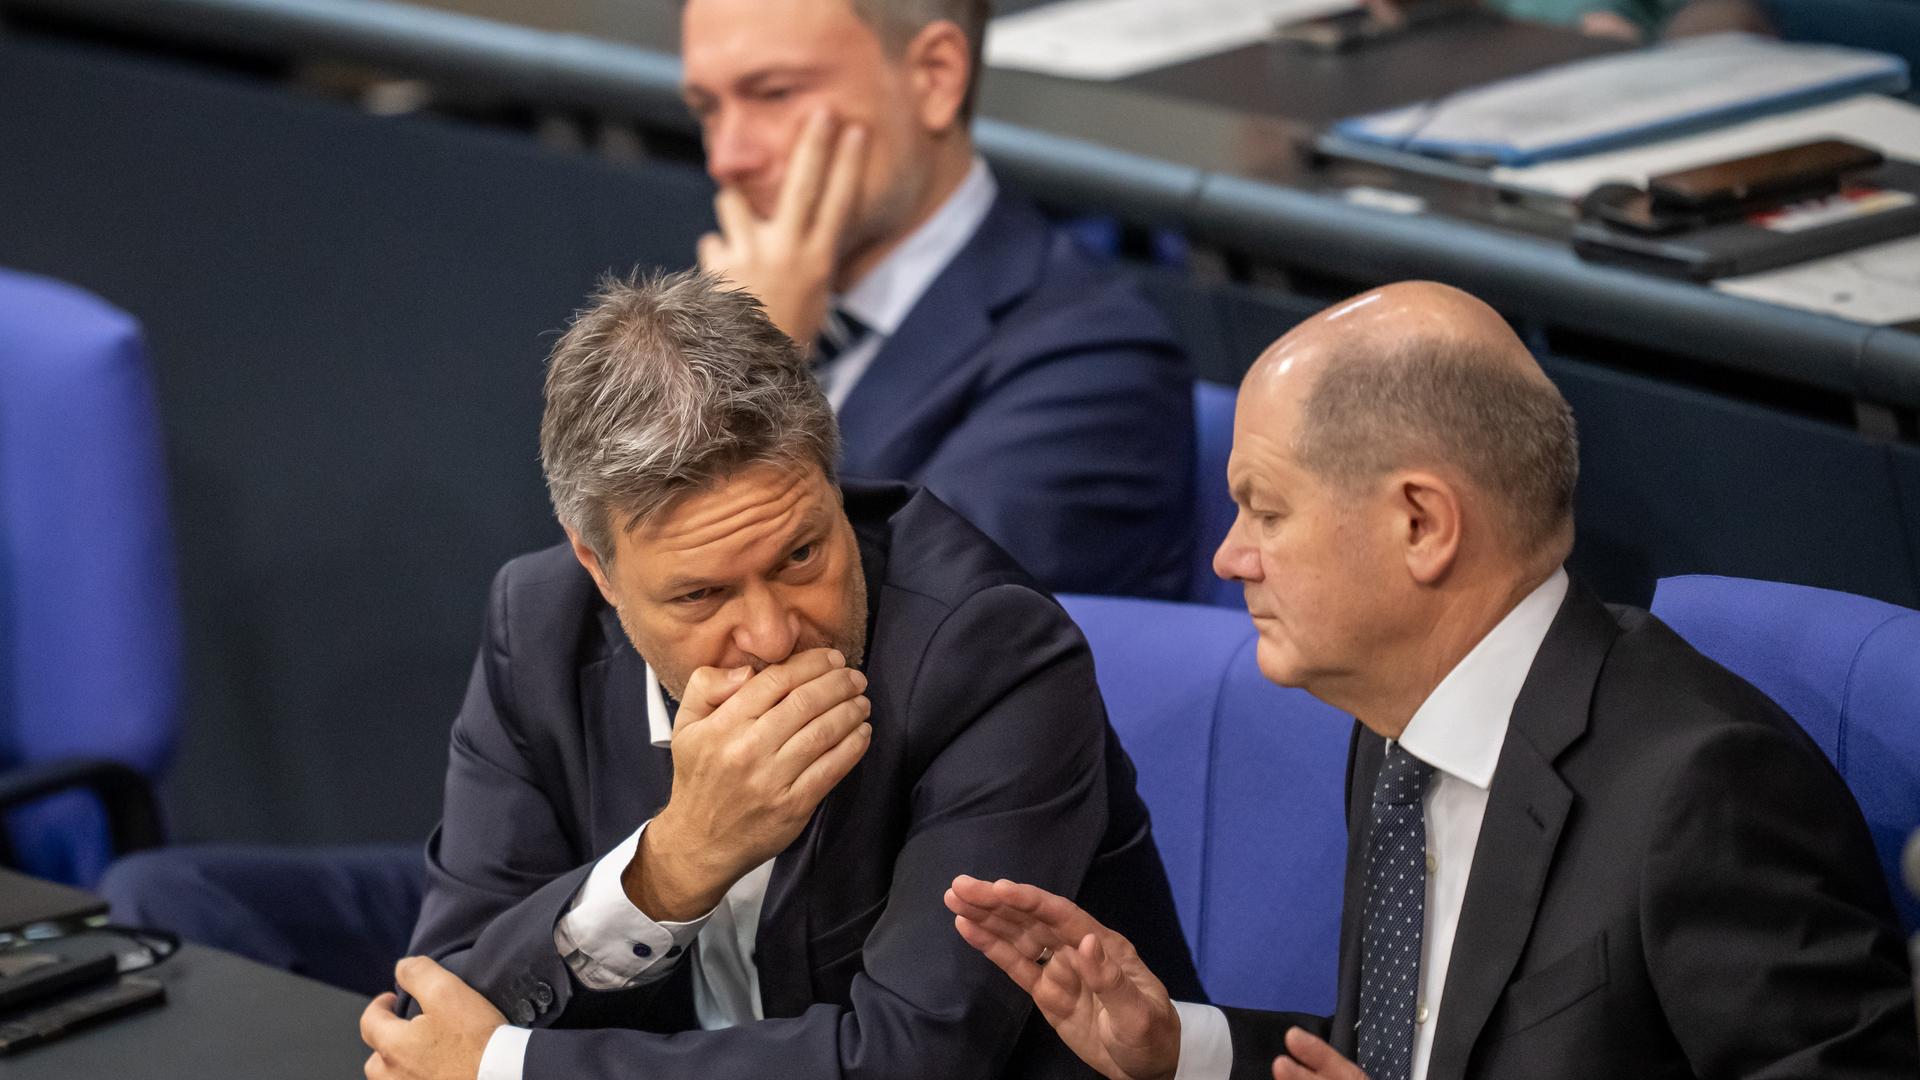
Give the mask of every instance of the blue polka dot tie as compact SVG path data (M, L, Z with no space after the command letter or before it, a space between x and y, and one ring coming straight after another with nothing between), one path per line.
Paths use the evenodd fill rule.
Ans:
M1393 743L1388 745L1372 800L1373 821L1368 847L1364 889L1361 972L1357 1035L1359 1065L1371 1080L1408 1080L1411 1070L1416 1004L1418 1000L1425 897L1426 845L1422 797L1435 770Z

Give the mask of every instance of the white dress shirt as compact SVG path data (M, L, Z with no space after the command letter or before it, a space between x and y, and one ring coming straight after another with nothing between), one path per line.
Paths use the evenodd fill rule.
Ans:
M984 160L976 156L964 179L937 211L847 292L831 298L830 305L853 316L869 330L863 338L815 370L832 408L838 413L853 388L932 283L975 235L997 196L997 183Z
M596 990L622 989L653 982L669 974L697 939L692 983L696 1019L704 1030L723 1029L763 1018L758 972L753 955L758 922L774 863L769 859L736 882L713 911L691 922L655 922L633 905L624 891L620 876L635 855L646 822L598 861L554 929L555 948L582 984ZM521 1080L530 1029L503 1025L495 1030L485 1048L477 1080ZM670 747L673 732L656 672L646 667L646 697L650 740L655 747Z
M1442 996L1472 864L1494 774L1519 692L1570 586L1566 572L1559 570L1521 601L1446 676L1419 707L1398 741L1402 749L1437 770L1423 800L1429 856L1411 1080L1424 1080L1443 1003ZM1224 1080L1230 1073L1233 1053L1225 1016L1212 1006L1176 1003L1183 1031L1176 1080Z

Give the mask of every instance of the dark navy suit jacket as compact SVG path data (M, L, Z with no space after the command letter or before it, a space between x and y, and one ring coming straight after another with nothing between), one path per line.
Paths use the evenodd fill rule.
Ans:
M509 562L493 587L486 634L452 740L443 819L428 846L430 885L411 950L440 958L517 1022L531 1027L526 1078L967 1078L1086 1075L1015 986L957 935L941 897L955 874L1015 878L1080 898L1097 916L1126 931L1168 984L1199 992L1131 766L1105 719L1086 642L1064 612L997 548L935 498L900 486L846 485L846 508L859 541L869 588L870 751L775 862L755 945L765 1020L725 1031L696 1031L688 954L666 979L627 991L593 992L575 981L555 948L554 927L595 861L666 804L672 753L649 744L643 661L565 545Z
M1096 264L1024 200L1002 192L972 239L932 284L851 391L840 412L845 476L893 479L924 485L1003 546L1046 587L1056 591L1183 598L1194 536L1192 374L1162 319L1134 287Z
M1569 593L1526 677L1494 775L1458 925L1429 1062L1429 1080L1695 1078L1895 1080L1920 1075L1920 1042L1903 948L1867 828L1842 779L1800 727L1757 690L1704 657L1644 610L1608 610L1577 584ZM1349 766L1349 842L1337 1015L1330 1019L1228 1009L1236 1080L1264 1080L1290 1026L1316 1028L1350 1058L1356 1049L1366 844L1385 740L1358 727Z

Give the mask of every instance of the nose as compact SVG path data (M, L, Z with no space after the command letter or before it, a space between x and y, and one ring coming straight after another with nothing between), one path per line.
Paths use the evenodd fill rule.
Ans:
M707 169L714 181L723 186L739 185L765 168L769 160L766 137L739 110L722 108L708 122L705 133Z
M797 612L768 587L762 586L747 590L740 599L744 609L733 633L735 647L765 664L779 663L791 656L800 636L800 620Z
M1259 556L1256 545L1245 542L1244 531L1247 527L1247 515L1244 510L1239 510L1227 534L1214 554L1212 562L1213 572L1223 580L1248 582L1261 580Z

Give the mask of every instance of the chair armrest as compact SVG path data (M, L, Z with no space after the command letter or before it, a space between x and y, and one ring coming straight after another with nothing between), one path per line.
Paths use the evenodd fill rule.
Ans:
M69 758L23 766L0 773L0 814L53 794L72 789L90 790L99 800L106 814L110 839L116 855L157 846L163 839L157 802L153 789L145 775L122 763L106 759Z

